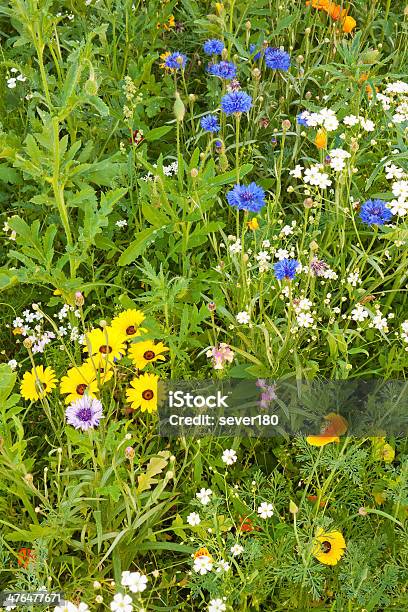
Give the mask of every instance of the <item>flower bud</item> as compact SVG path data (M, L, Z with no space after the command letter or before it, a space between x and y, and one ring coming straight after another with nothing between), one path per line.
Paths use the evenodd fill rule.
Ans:
M223 61L226 61L228 58L228 52L227 48L224 47L224 48L221 53L221 57Z
M304 207L309 209L313 207L314 203L313 199L309 197L305 199L303 203Z
M261 76L261 72L258 68L254 68L252 71L252 75L254 79L259 80Z
M198 176L199 172L197 168L192 168L190 172L190 174L192 178L196 178Z
M190 95L189 93L189 97L188 95L190 101L193 102L195 102L197 100L197 96L195 94L191 93Z
M130 460L130 461L134 459L135 455L135 451L133 447L129 446L125 448L125 454L126 458Z
M207 307L210 312L214 312L216 309L216 304L213 302L209 302L207 306Z
M178 122L182 122L184 118L185 114L185 107L183 102L180 96L179 92L176 91L175 96L175 100L173 108L174 114Z
M100 322L99 323L101 328L103 329L107 327L107 325L108 325L106 320L100 320Z
M251 21L247 20L245 24L246 29L249 30L251 29Z
M282 121L282 129L286 131L286 130L290 129L291 125L291 124L290 120L286 119Z
M32 341L28 338L26 338L23 342L24 347L27 349L31 349L32 345L33 345Z
M75 304L80 307L83 306L84 302L84 298L83 294L79 291L78 290L75 294Z

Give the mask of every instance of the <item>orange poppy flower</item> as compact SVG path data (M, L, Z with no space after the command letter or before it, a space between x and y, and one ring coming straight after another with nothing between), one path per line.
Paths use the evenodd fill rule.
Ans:
M24 567L25 569L28 567L29 563L35 559L34 551L32 549L28 548L23 548L19 549L17 557L18 565Z
M343 434L347 431L348 425L347 421L342 416L335 413L330 413L323 418L327 423L323 426L320 434L316 436L309 436L306 438L307 442L311 445L320 447L332 442L339 442L339 436Z
M346 16L343 22L342 28L344 33L351 33L354 28L355 28L357 24L356 20L352 17L350 16Z
M315 144L318 149L325 149L327 145L327 134L325 130L324 129L320 129L317 133L315 139Z

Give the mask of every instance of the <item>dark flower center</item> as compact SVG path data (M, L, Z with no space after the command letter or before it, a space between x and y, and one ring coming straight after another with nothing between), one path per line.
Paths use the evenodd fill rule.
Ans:
M154 394L153 390L147 389L144 392L143 390L142 397L143 399L149 401L153 399L154 395Z
M247 191L241 194L241 197L244 201L249 202L253 200L253 194Z
M132 335L136 333L136 329L135 326L131 325L126 328L126 334L128 335Z
M108 354L112 352L112 347L108 345L103 345L99 347L99 352L103 354Z
M332 547L331 543L328 541L323 541L321 545L321 549L323 553L329 553Z
M88 407L84 408L79 409L76 415L78 419L84 422L88 422L92 420L92 415L93 417L92 410Z
M153 359L155 357L155 353L151 350L147 350L143 355L144 359L148 360L148 361Z
M86 384L82 383L76 387L76 393L80 395L83 395L87 386Z

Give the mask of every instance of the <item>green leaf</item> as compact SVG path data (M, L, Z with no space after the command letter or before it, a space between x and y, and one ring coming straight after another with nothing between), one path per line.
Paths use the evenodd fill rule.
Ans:
M155 141L160 139L170 131L173 129L173 126L160 126L162 127L155 128L148 132L149 133L144 134L144 139L149 142Z
M145 252L149 245L153 243L158 236L162 235L162 230L158 230L153 227L141 231L135 240L131 242L131 243L121 255L118 261L118 266L124 266L129 264L136 260L141 255Z
M237 174L236 170L232 170L228 172L210 179L208 185L209 186L223 185L231 183L236 182ZM239 178L241 179L253 169L253 164L245 164L239 168Z
M16 373L12 371L9 365L2 363L4 364L0 364L0 406L5 403L9 396L12 391L16 381L17 375Z

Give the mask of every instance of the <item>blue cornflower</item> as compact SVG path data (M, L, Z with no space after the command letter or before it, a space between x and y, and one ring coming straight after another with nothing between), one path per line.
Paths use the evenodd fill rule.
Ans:
M204 52L208 55L220 55L222 52L224 48L224 44L221 40L215 39L209 39L204 43L203 48Z
M215 143L216 148L221 148L223 145L222 141L220 140L216 140Z
M226 115L230 115L236 113L240 113L247 112L251 109L252 103L252 99L250 95L243 91L239 90L228 93L223 96L221 100L221 108Z
M218 118L214 115L209 114L201 118L200 124L203 130L214 133L218 132L220 130L220 126L218 122Z
M284 71L288 71L291 63L290 55L286 52L278 48L267 47L264 54L265 56L265 62L266 66L272 69Z
M369 225L383 225L389 221L390 221L393 215L391 211L383 200L377 199L373 200L369 199L361 206L360 215L361 220L365 223Z
M227 199L230 206L235 207L239 210L247 210L256 213L258 213L265 204L264 197L265 199L265 191L254 182L253 182L248 185L235 185L233 189L227 193Z
M255 44L251 44L249 49L251 54L251 55L255 52L257 48ZM259 51L254 55L253 60L254 61L256 61L260 59L261 55L261 51Z
M165 58L164 63L165 67L173 70L177 70L181 68L184 69L186 65L187 60L187 56L179 52L173 52Z
M236 65L231 62L222 61L217 64L210 64L208 67L208 71L211 75L219 77L226 80L230 80L236 77L237 69Z
M295 277L297 269L300 264L296 259L291 259L285 258L274 264L274 270L275 276L277 280L282 280L284 279L291 280Z
M300 125L308 127L308 122L309 112L307 111L303 111L297 115L297 123Z

